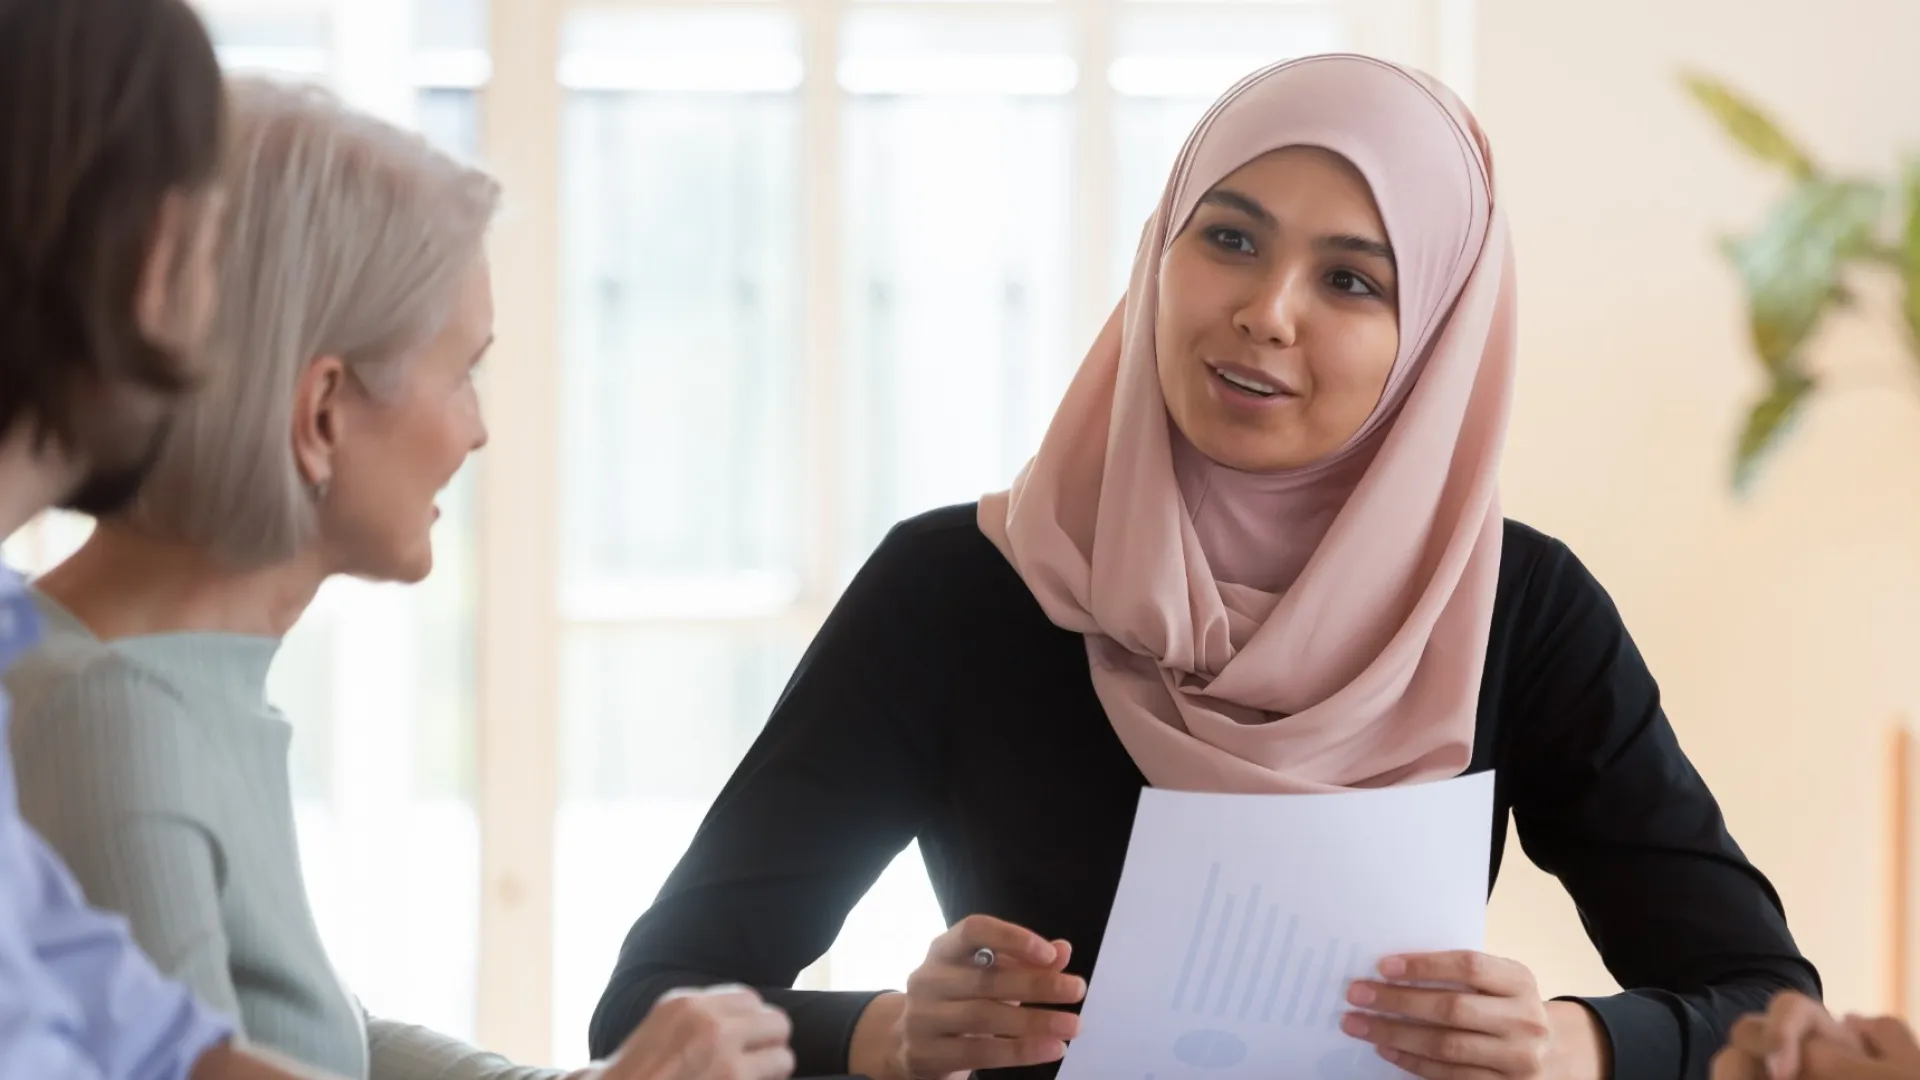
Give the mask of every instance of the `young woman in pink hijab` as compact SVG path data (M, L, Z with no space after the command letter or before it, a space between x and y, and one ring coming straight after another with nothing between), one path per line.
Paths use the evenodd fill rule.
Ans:
M1515 273L1488 144L1460 101L1428 77L1361 56L1323 56L1281 64L1250 76L1218 101L1188 140L1144 235L1127 295L1088 353L1035 457L1007 492L901 523L851 585L655 905L634 926L594 1021L592 1048L607 1050L671 987L727 980L752 984L791 1014L800 1075L854 1071L883 1080L964 1076L1051 1077L1071 1037L1117 883L1141 786L1227 792L1334 792L1496 771L1495 860L1512 814L1530 858L1564 882L1624 994L1551 1001L1520 962L1476 953L1393 957L1347 991L1356 1012L1345 1026L1407 1072L1427 1078L1702 1078L1731 1021L1785 987L1818 993L1817 974L1795 949L1774 891L1741 854L1661 710L1657 688L1606 594L1563 544L1501 517L1496 483L1515 363ZM901 993L815 993L784 989L831 945L846 914L899 850L917 837L951 928ZM998 951L989 970L968 962L981 946Z

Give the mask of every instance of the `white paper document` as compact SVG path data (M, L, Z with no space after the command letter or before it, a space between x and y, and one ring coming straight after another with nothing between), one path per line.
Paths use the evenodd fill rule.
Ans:
M1395 953L1483 948L1493 790L1491 771L1431 784L1329 795L1223 795L1144 790L1118 890L1082 1011L1082 1027L1057 1076L1059 1080L1371 1080L1408 1076L1338 1029L1351 980L1374 975L1377 960Z

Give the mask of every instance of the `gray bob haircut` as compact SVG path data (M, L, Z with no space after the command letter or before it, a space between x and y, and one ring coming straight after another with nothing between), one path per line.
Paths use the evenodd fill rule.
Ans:
M227 563L252 567L290 557L311 541L317 528L317 501L299 471L292 450L292 416L297 379L320 356L338 356L370 394L388 398L398 389L408 358L443 329L500 202L500 189L494 178L435 149L423 138L347 106L322 88L243 77L228 80L231 133L220 178L226 200L219 239L217 307L207 345L207 380L182 408L129 522L149 534L207 549Z

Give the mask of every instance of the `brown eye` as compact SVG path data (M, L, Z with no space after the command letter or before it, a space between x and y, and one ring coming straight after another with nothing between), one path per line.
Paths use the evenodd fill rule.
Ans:
M1347 270L1337 270L1329 274L1327 280L1337 291L1355 296L1379 296L1379 291L1358 274Z
M1205 234L1209 242L1218 249L1238 254L1255 254L1252 240L1247 234L1239 230L1226 227L1213 227L1206 230Z

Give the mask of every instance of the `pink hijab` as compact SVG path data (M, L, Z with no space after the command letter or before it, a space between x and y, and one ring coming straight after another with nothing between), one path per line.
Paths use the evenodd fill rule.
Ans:
M1457 775L1469 764L1503 536L1496 482L1514 372L1515 310L1511 248L1503 215L1493 201L1490 150L1467 108L1432 78L1371 58L1333 54L1278 64L1246 78L1219 100L1188 139L1142 242L1127 295L1092 345L1035 456L1008 490L980 501L979 526L1017 570L1053 623L1086 635L1093 684L1119 739L1155 787L1226 792L1322 792L1420 782ZM1397 256L1401 347L1377 410L1341 451L1312 465L1275 475L1238 472L1205 459L1170 423L1156 372L1155 321L1162 256L1204 193L1235 170L1270 150L1312 144L1344 156L1368 180Z

